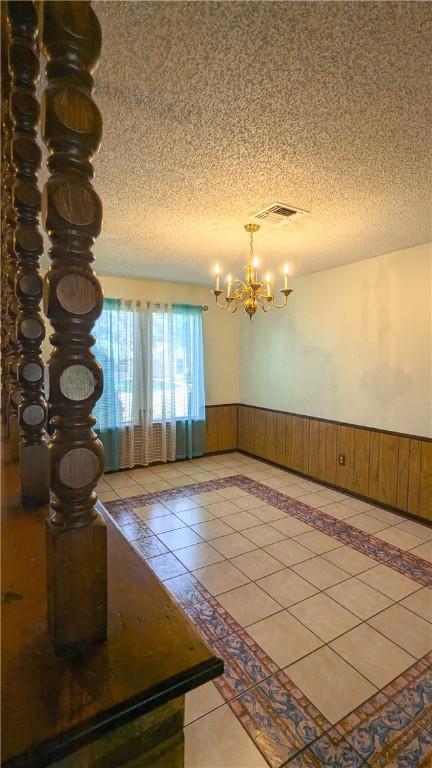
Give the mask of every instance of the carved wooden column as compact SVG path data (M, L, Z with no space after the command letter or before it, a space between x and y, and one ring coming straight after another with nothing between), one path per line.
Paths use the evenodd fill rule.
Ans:
M49 471L48 448L46 440L47 405L44 396L41 345L45 335L44 321L39 311L42 294L42 281L39 269L39 258L43 251L43 241L39 228L40 197L37 176L41 160L41 152L36 140L37 134L36 128L39 118L39 105L35 95L35 87L39 74L39 58L36 47L37 19L34 2L8 1L8 17L10 34L9 57L9 70L11 81L10 107L13 127L12 138L12 161L14 169L13 204L15 215L13 248L17 264L14 280L14 291L18 303L16 323L16 332L19 356L17 369L19 389L18 413L20 429L19 449L22 499L24 504L35 505L49 503Z
M9 422L10 382L9 375L10 335L12 319L9 315L9 293L10 287L8 278L9 260L9 234L12 193L12 168L10 154L11 140L11 126L9 104L9 93L7 85L2 82L2 102L1 106L2 118L2 136L1 175L2 179L1 188L1 308L1 347L2 357L1 361L2 379L1 383L2 387L2 418L5 430L8 431Z
M3 289L2 302L2 320L3 352L2 365L4 381L4 407L6 423L6 429L11 441L12 457L18 459L18 414L19 388L17 376L18 360L18 343L16 331L16 322L18 311L18 306L15 290L15 277L17 269L17 261L14 249L15 214L13 202L14 171L12 161L12 148L11 137L12 133L10 101L9 97L2 102L2 127L3 131L2 160L2 285Z
M103 389L102 372L91 350L95 340L90 331L102 310L103 296L101 287L91 266L94 257L90 249L101 230L102 212L101 202L92 185L93 169L91 161L100 144L102 128L101 115L92 98L93 79L91 75L98 62L101 46L100 26L89 2L54 2L42 2L42 47L47 60L46 72L48 85L41 106L43 137L49 151L48 167L51 175L43 191L42 216L52 244L50 251L51 265L44 282L44 307L54 329L51 339L54 349L49 362L50 400L54 414L55 433L50 443L52 510L47 532L49 622L58 654L75 654L87 645L106 636L107 607L106 602L106 527L95 509L96 496L94 489L103 471L104 462L103 447L92 428L95 422L91 412Z

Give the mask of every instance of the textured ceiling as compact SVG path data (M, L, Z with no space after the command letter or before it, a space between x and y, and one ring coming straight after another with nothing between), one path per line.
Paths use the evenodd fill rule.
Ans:
M104 205L104 228L95 250L100 274L131 275L187 282L210 282L209 267L218 259L226 269L238 272L245 262L247 241L242 226L250 213L278 199L311 212L309 216L279 228L263 227L256 237L256 251L274 271L287 259L298 275L426 242L431 239L431 3L421 2L98 2L93 3L102 25L103 53L95 79L95 97L104 118L104 141L96 162L96 186Z

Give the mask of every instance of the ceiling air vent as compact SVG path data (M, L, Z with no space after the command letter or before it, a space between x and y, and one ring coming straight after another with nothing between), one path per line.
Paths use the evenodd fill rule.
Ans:
M256 213L254 213L249 217L252 219L264 223L275 225L283 224L288 221L291 221L304 215L308 212L280 202L275 202Z

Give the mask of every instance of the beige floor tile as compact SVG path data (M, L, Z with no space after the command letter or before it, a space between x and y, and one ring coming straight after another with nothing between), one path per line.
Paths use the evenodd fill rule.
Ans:
M234 498L233 502L238 508L246 510L253 509L258 507L263 506L264 502L260 499L252 495L248 494L249 495Z
M167 514L163 516L153 517L147 520L146 524L151 531L156 534L162 533L175 530L184 527L184 522L172 514Z
M222 501L222 497L215 491L208 491L200 493L193 494L189 497L194 501L195 501L201 506L208 506L211 504L217 503Z
M266 552L260 549L259 549L237 556L230 561L252 580L256 580L283 569L283 565L281 563Z
M343 546L323 555L324 558L351 574L355 575L376 566L378 562L349 546Z
M318 588L323 590L337 583L349 578L349 574L340 568L321 557L316 557L293 566L294 571Z
M403 672L408 667L414 663L415 658L371 627L366 624L362 624L342 636L331 642L330 647L338 653L349 663L376 686L381 688Z
M206 482L212 480L217 479L216 476L211 473L207 472L198 472L190 475L190 476L194 481L196 483Z
M227 499L238 498L242 496L246 496L248 494L242 489L234 485L232 486L228 486L224 488L219 489L218 492L223 498Z
M295 537L295 541L301 544L317 554L322 554L338 548L342 546L342 543L338 540L318 530L314 530Z
M195 482L191 478L183 474L181 477L173 479L172 477L170 480L170 484L171 488L184 488L186 494L187 490L187 486L191 485Z
M257 584L269 594L284 607L287 608L311 596L317 592L316 588L314 587L290 569L285 569L259 580Z
M356 616L323 593L319 593L291 607L288 611L325 642L332 640L360 623L360 619Z
M432 625L427 621L419 616L414 614L404 606L396 604L374 617L370 619L368 623L383 634L415 657L419 658L432 650Z
M322 508L331 503L332 499L329 499L325 491L320 491L316 492L310 493L302 497L302 503L308 504L312 507L317 508Z
M98 498L99 498L101 502L105 502L112 501L120 499L120 497L114 490L110 489L106 490L104 490L98 491Z
M432 562L432 542L429 541L424 543L409 552L429 562Z
M147 520L158 517L162 516L166 516L168 512L167 508L162 504L158 502L146 504L134 508L135 514L139 516L143 520Z
M235 530L240 531L256 526L260 521L249 511L244 510L235 514L224 517L224 521L229 525Z
M194 532L190 527L183 527L182 528L159 533L158 537L165 545L169 549L173 551L196 544L201 543L202 541L201 537Z
M334 518L342 520L347 519L352 518L360 513L356 510L349 506L344 502L334 502L325 506L322 510L324 513L329 515Z
M403 522L404 518L401 516L387 510L376 507L374 507L368 511L368 515L377 519L390 525L397 524Z
M265 592L259 588L256 584L251 583L220 595L219 594L218 600L223 607L244 627L256 622L272 614L281 610L281 606Z
M223 555L227 558L231 558L249 551L256 549L256 545L240 533L237 532L212 540L212 546Z
M122 472L118 473L109 474L104 476L104 480L109 486L115 490L126 487L131 486L135 486L136 482L134 478L130 477L126 472Z
M309 490L306 488L298 484L294 484L287 487L283 486L278 490L286 496L296 499L296 498L300 498L309 494Z
M351 508L356 511L360 512L366 512L375 509L374 505L368 502L358 499L350 497L347 497L344 503Z
M224 700L216 688L214 684L210 681L187 693L185 697L185 726L211 711L224 704Z
M167 482L160 480L161 481L149 482L144 482L140 484L142 488L150 493L156 492L164 490L169 490L172 486Z
M245 530L244 535L258 546L262 547L282 540L287 537L282 533L278 531L273 527L267 524L262 524Z
M404 530L400 530L398 526L393 526L375 534L376 537L393 545L403 550L409 550L422 544L422 540L418 537Z
M397 572L382 564L359 575L358 578L389 597L394 600L400 600L420 588L421 585L404 575Z
M284 670L286 674L331 723L335 723L376 693L376 688L332 650L328 647L323 647Z
M186 496L164 501L164 504L170 512L175 513L186 511L198 507L198 503Z
M249 578L228 561L222 561L194 571L194 575L206 588L211 594L215 596L249 583Z
M157 479L158 476L152 470L148 468L143 468L141 467L136 469L130 470L127 473L129 476L138 482L140 482L145 479L154 478L152 479Z
M193 530L205 540L209 540L233 533L233 529L223 520L219 519L214 519L209 521L199 523L193 526Z
M271 523L286 517L286 512L280 510L273 506L269 504L262 504L261 506L253 508L252 513L259 521L267 523Z
M193 545L175 551L176 556L189 570L193 570L204 567L223 560L223 556L211 546L205 542Z
M308 532L314 531L313 527L284 512L284 517L272 523L272 527L286 535L284 536L293 537Z
M185 728L185 757L184 768L268 768L268 765L228 705L224 705L192 723Z
M186 524L193 525L208 521L215 519L211 513L207 509L200 507L195 507L191 509L176 513L176 516L180 519Z
M224 499L220 499L218 502L214 503L206 504L206 508L213 516L218 518L231 515L238 513L239 509L234 505L232 501Z
M322 641L312 632L286 611L282 611L249 626L248 633L257 643L275 662L280 667L286 666L315 650L322 645Z
M130 486L118 488L117 491L120 497L125 499L128 498L145 495L147 494L147 490L137 484L134 486Z
M427 541L432 540L432 526L428 526L409 520L408 520L396 526L395 529L402 530L413 535L417 537L423 541Z
M167 580L176 576L186 573L186 570L183 565L179 561L173 553L165 553L146 560L147 564L152 568L159 578L161 580Z
M402 600L402 604L418 615L432 623L432 589L428 587L424 587L406 598Z
M370 516L370 513L362 513L356 515L352 518L350 518L347 522L354 527L359 529L365 532L373 534L388 527L388 524L374 517Z
M276 477L272 475L266 479L261 481L265 486L276 490L280 487L286 485L286 479L283 477Z
M101 480L97 483L95 491L96 490L98 492L104 490L108 491L111 490L112 490L110 485L103 480Z
M277 559L286 566L290 566L308 559L313 558L313 554L310 550L291 539L284 539L284 540L265 547L265 551Z
M360 618L365 620L387 608L392 604L391 600L383 594L374 589L356 578L353 578L335 585L326 590L327 594Z

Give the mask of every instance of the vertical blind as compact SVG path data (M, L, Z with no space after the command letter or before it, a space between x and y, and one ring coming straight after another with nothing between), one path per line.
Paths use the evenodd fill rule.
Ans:
M95 408L96 428L105 448L107 470L150 464L155 461L170 461L202 454L204 450L204 430L205 408L202 315L202 308L186 305L158 305L148 302L135 302L105 298L103 311L95 326L95 354L104 372L104 391Z

